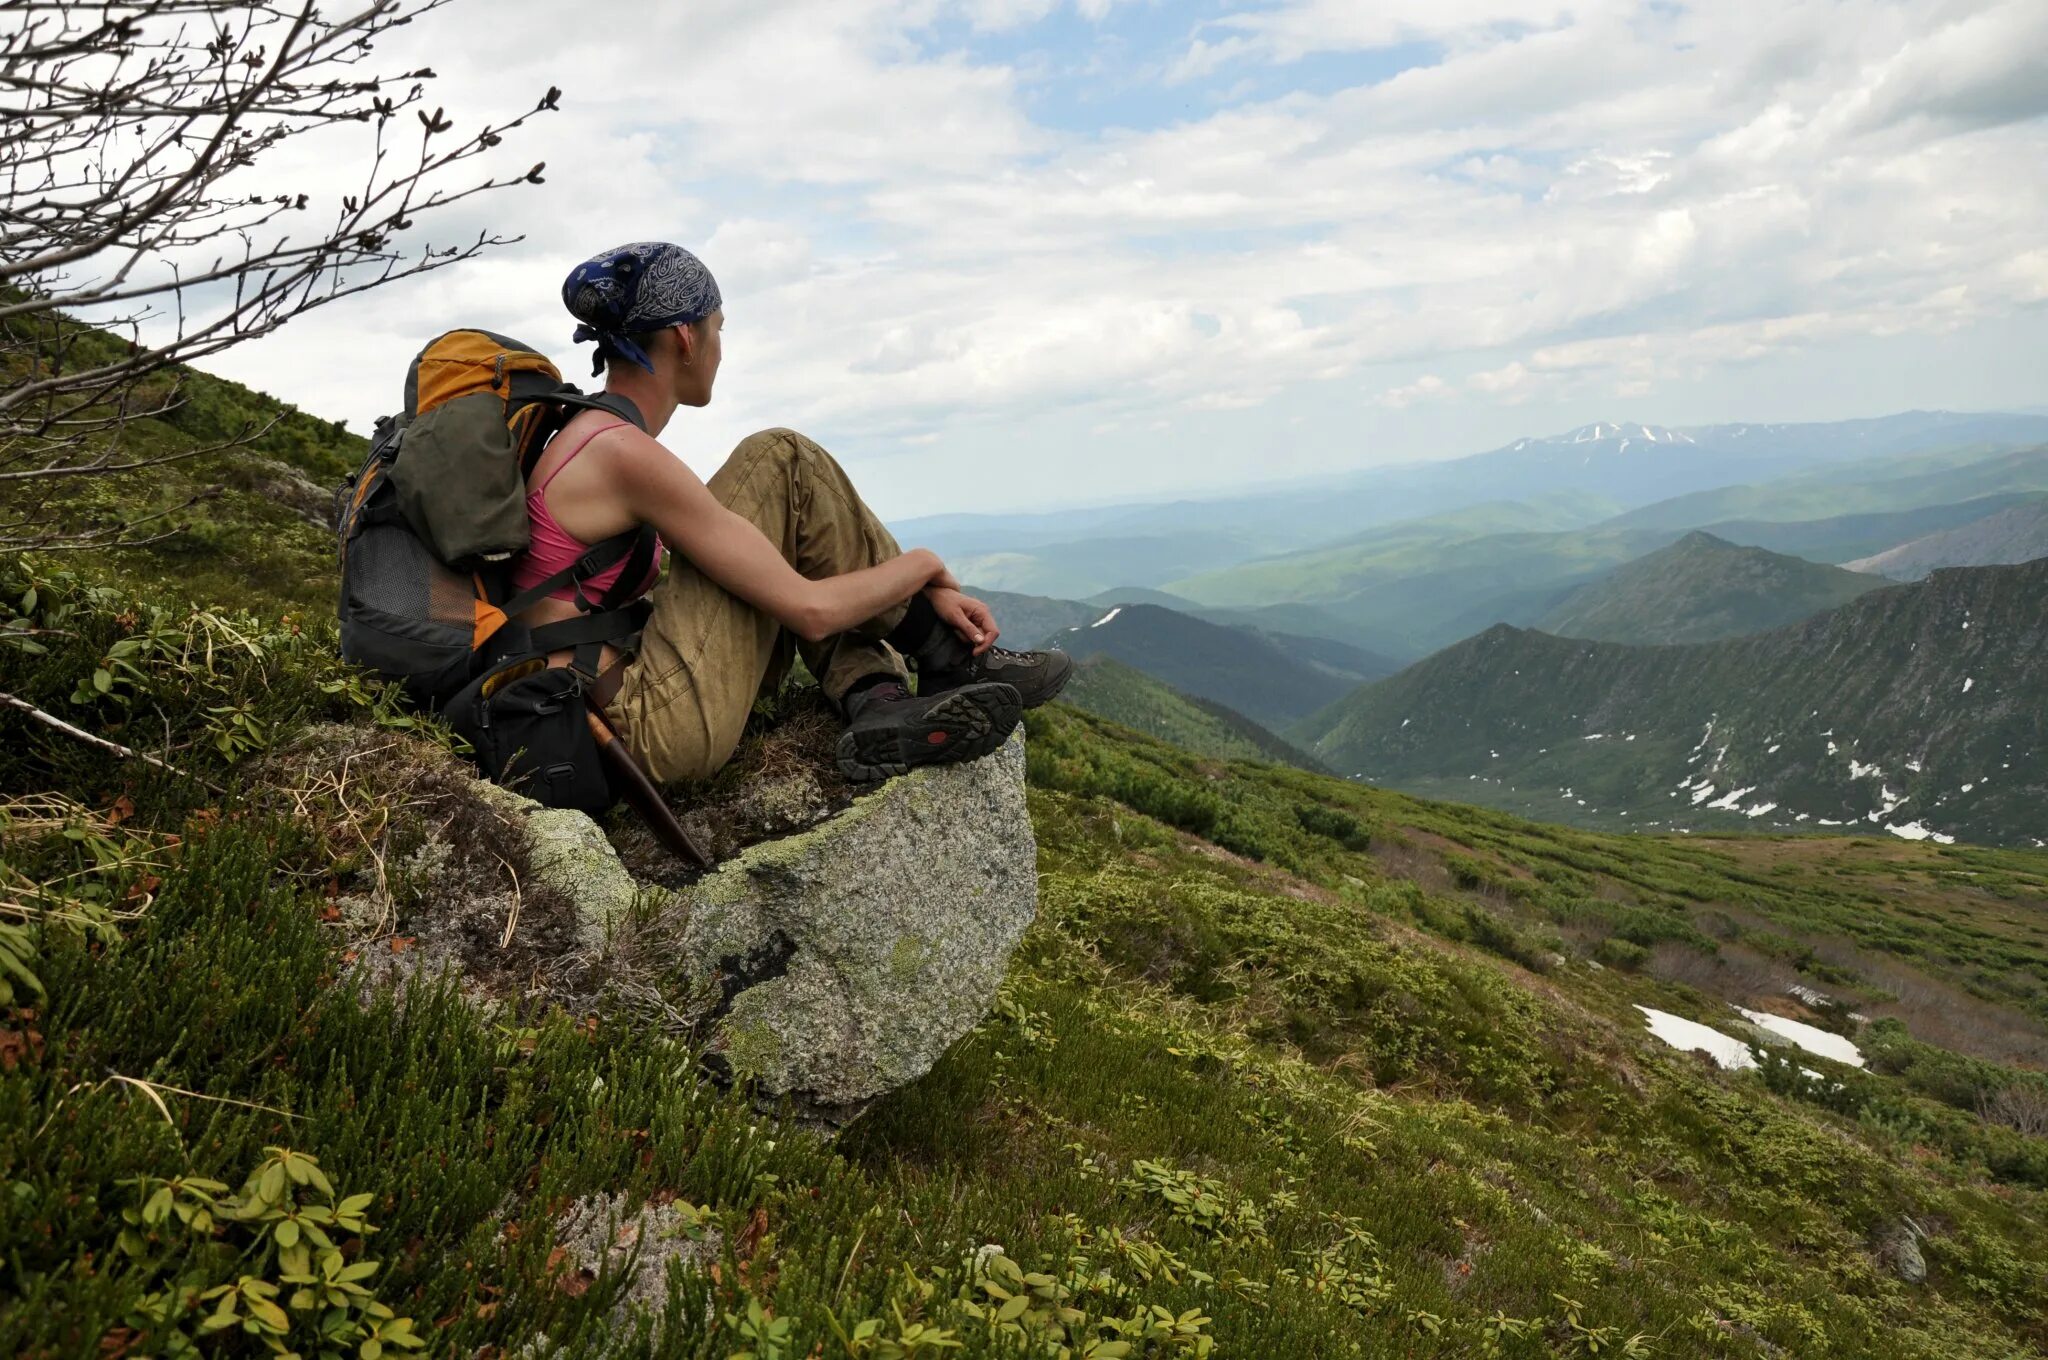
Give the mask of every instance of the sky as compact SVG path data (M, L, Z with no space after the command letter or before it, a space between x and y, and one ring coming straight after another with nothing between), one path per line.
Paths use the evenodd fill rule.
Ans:
M463 127L518 112L554 84L563 109L509 135L496 164L507 177L545 159L546 184L503 190L421 219L414 243L446 242L485 227L524 238L471 262L310 315L210 366L361 430L397 403L406 359L439 330L475 324L533 340L580 382L590 373L559 300L560 280L579 259L627 240L670 239L701 254L726 296L725 360L712 406L679 414L663 441L707 477L748 430L793 425L835 450L885 517L1215 495L1264 482L1472 452L1598 420L1686 423L1847 418L1917 407L1980 410L2048 405L2048 5L2039 0L1726 0L1692 7L1666 0L646 0L455 0L381 49L391 68L434 67L429 96ZM352 125L261 171L268 185L337 195L358 178L368 130Z

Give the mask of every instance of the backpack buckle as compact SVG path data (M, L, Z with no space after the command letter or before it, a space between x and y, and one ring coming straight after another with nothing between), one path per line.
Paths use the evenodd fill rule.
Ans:
M594 576L602 569L596 560L596 550L587 552L575 562L569 583L575 594L575 602L580 613L591 613L597 610L598 604L588 597L583 588L585 581Z
M370 449L372 459L389 464L397 459L406 423L401 416L386 415L376 418Z

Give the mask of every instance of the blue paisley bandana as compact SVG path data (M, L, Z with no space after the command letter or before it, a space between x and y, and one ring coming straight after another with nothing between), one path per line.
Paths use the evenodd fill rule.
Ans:
M652 372L652 363L633 335L702 320L723 306L718 286L702 260L686 249L659 241L624 245L602 253L577 266L566 279L561 293L566 307L580 323L573 336L574 343L598 342L592 374L602 373L608 362L624 359Z

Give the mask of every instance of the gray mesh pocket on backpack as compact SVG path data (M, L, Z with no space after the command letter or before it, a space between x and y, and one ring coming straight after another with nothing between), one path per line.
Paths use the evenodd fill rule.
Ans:
M343 657L394 679L403 680L417 702L432 703L455 677L466 673L475 625L475 595L470 582L435 560L423 543L401 524L388 523L364 525L349 542L343 575L341 637Z

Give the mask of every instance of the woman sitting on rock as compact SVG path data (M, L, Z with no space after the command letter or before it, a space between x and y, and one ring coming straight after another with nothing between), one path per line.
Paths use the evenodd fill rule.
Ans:
M879 779L920 765L976 758L1001 746L1025 709L1050 700L1066 682L1072 663L1063 653L997 649L995 620L928 549L902 551L825 449L791 430L772 430L745 438L707 484L657 439L678 407L709 403L721 358L722 298L710 272L693 253L665 242L619 246L579 265L564 283L563 300L580 323L575 340L593 340L608 393L628 399L645 418L645 432L605 411L579 411L547 446L529 479L530 550L516 567L515 589L527 589L579 559L590 545L645 524L678 556L659 581L660 552L635 596L651 594L651 613L635 655L606 650L595 697L624 742L656 781L697 780L714 774L732 755L758 695L778 689L796 652L850 721L836 748L841 771L853 779ZM578 594L594 602L626 566L620 563L546 599L522 618L534 626L578 617Z

